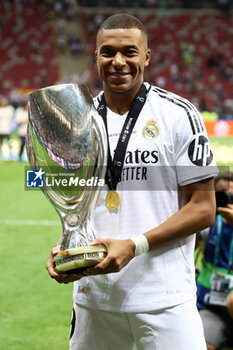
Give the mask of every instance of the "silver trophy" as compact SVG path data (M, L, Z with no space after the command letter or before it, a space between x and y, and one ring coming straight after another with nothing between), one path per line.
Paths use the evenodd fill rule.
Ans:
M56 208L62 223L63 231L59 253L54 258L56 270L60 272L84 269L103 260L106 255L106 247L101 245L89 246L96 238L91 222L92 214L98 199L99 192L104 182L104 168L106 164L107 152L107 138L104 124L102 119L94 107L91 96L87 87L75 84L62 84L40 89L32 93L29 97L28 109L29 113L29 121L27 137L27 151L29 160L33 169L38 170L44 177L42 191Z

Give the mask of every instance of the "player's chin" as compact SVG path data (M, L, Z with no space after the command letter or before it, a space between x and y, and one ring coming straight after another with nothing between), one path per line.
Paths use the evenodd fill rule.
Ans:
M124 92L130 89L132 84L132 80L130 75L129 75L123 79L112 79L112 77L109 78L107 84L110 89L116 92Z
M117 93L124 93L130 90L131 88L131 84L126 83L123 83L119 84L110 84L109 86L111 90Z

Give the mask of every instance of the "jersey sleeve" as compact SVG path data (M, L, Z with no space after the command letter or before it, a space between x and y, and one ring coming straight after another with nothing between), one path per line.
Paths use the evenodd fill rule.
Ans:
M197 110L191 103L185 100L186 101L182 103L179 117L175 129L175 143L176 161L175 159L178 181L179 185L182 186L196 182L208 178L216 176L218 173L218 169L211 150L207 133L201 114Z

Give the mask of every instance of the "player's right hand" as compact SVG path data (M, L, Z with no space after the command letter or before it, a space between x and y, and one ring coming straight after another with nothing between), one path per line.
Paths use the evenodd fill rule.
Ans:
M58 273L55 268L54 257L55 256L58 254L59 250L59 246L57 246L53 248L51 252L47 263L46 268L51 278L55 279L58 283L62 283L67 284L71 282L73 282L80 279L84 277L84 275L82 274L72 273L68 274L63 272L64 273Z

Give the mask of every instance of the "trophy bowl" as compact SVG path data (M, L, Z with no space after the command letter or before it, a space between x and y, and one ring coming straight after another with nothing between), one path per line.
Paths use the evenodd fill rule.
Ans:
M54 257L55 267L58 272L68 272L80 271L103 260L107 254L106 247L101 245L90 245L96 238L91 219L97 203L99 192L104 184L104 171L107 159L107 140L106 131L103 120L94 107L92 98L86 86L75 84L61 84L39 89L30 94L28 103L29 121L27 135L27 152L29 161L33 170L38 170L39 176L43 175L43 184L42 191L55 208L61 220L63 231L60 241L60 252Z

